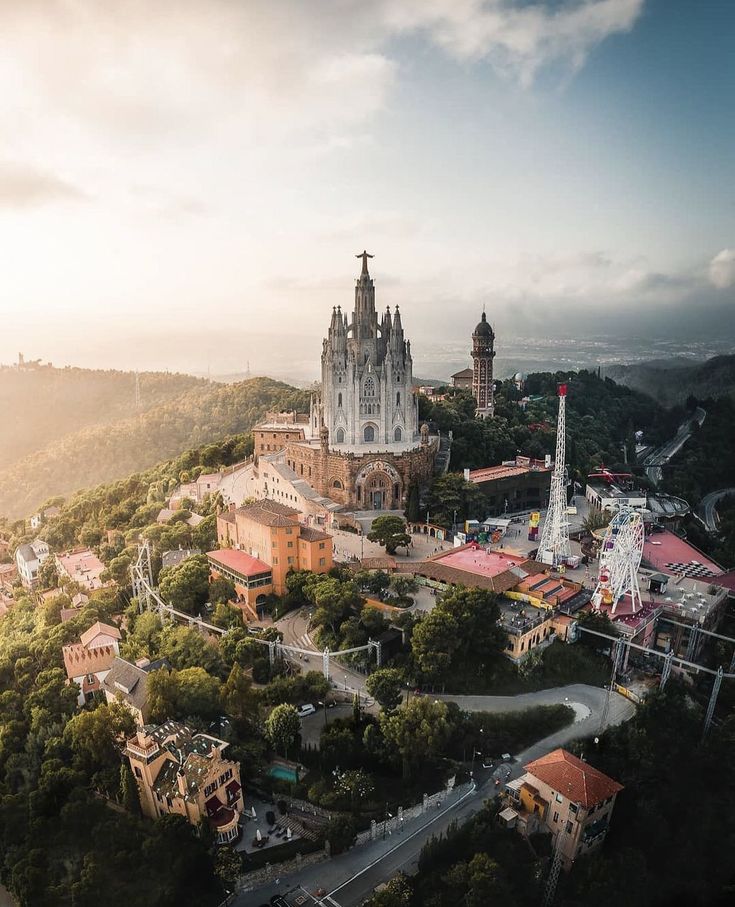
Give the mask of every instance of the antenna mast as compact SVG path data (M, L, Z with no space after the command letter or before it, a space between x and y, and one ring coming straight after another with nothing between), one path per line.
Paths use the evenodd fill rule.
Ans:
M567 509L567 497L566 488L568 481L565 459L565 406L567 386L564 382L558 386L559 405L557 427L555 464L550 487L549 504L543 527L537 558L543 563L557 567L564 563L571 553L569 537L569 527Z

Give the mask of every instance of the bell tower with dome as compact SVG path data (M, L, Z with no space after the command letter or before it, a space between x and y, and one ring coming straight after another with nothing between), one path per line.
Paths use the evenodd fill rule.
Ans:
M476 415L481 418L491 418L494 414L493 360L495 355L494 346L495 336L492 328L487 321L486 314L483 308L481 320L477 325L472 335L473 343L472 351L473 367L472 389L477 405Z

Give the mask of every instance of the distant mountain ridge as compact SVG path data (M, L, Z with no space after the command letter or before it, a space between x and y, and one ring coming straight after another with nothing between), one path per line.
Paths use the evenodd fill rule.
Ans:
M0 514L15 519L31 513L51 497L119 479L176 456L188 449L221 440L229 435L247 432L270 409L298 409L304 411L308 406L309 394L268 378L256 378L237 384L222 385L200 382L192 389L138 415L87 428L68 434L0 471Z
M682 359L660 360L630 365L608 366L603 373L616 382L647 394L666 407L683 404L690 395L702 400L711 397L735 396L735 355L722 355L694 364Z

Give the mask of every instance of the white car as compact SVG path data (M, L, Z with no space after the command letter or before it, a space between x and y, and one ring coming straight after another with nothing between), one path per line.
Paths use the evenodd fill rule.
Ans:
M303 718L310 715L315 714L316 710L315 705L308 703L299 706L297 711L300 718Z

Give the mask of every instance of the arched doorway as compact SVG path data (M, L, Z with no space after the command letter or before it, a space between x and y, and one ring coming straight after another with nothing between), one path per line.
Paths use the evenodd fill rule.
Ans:
M386 510L397 509L401 507L403 485L400 475L390 463L382 461L373 461L365 466L357 476L356 483L358 499L366 510Z

